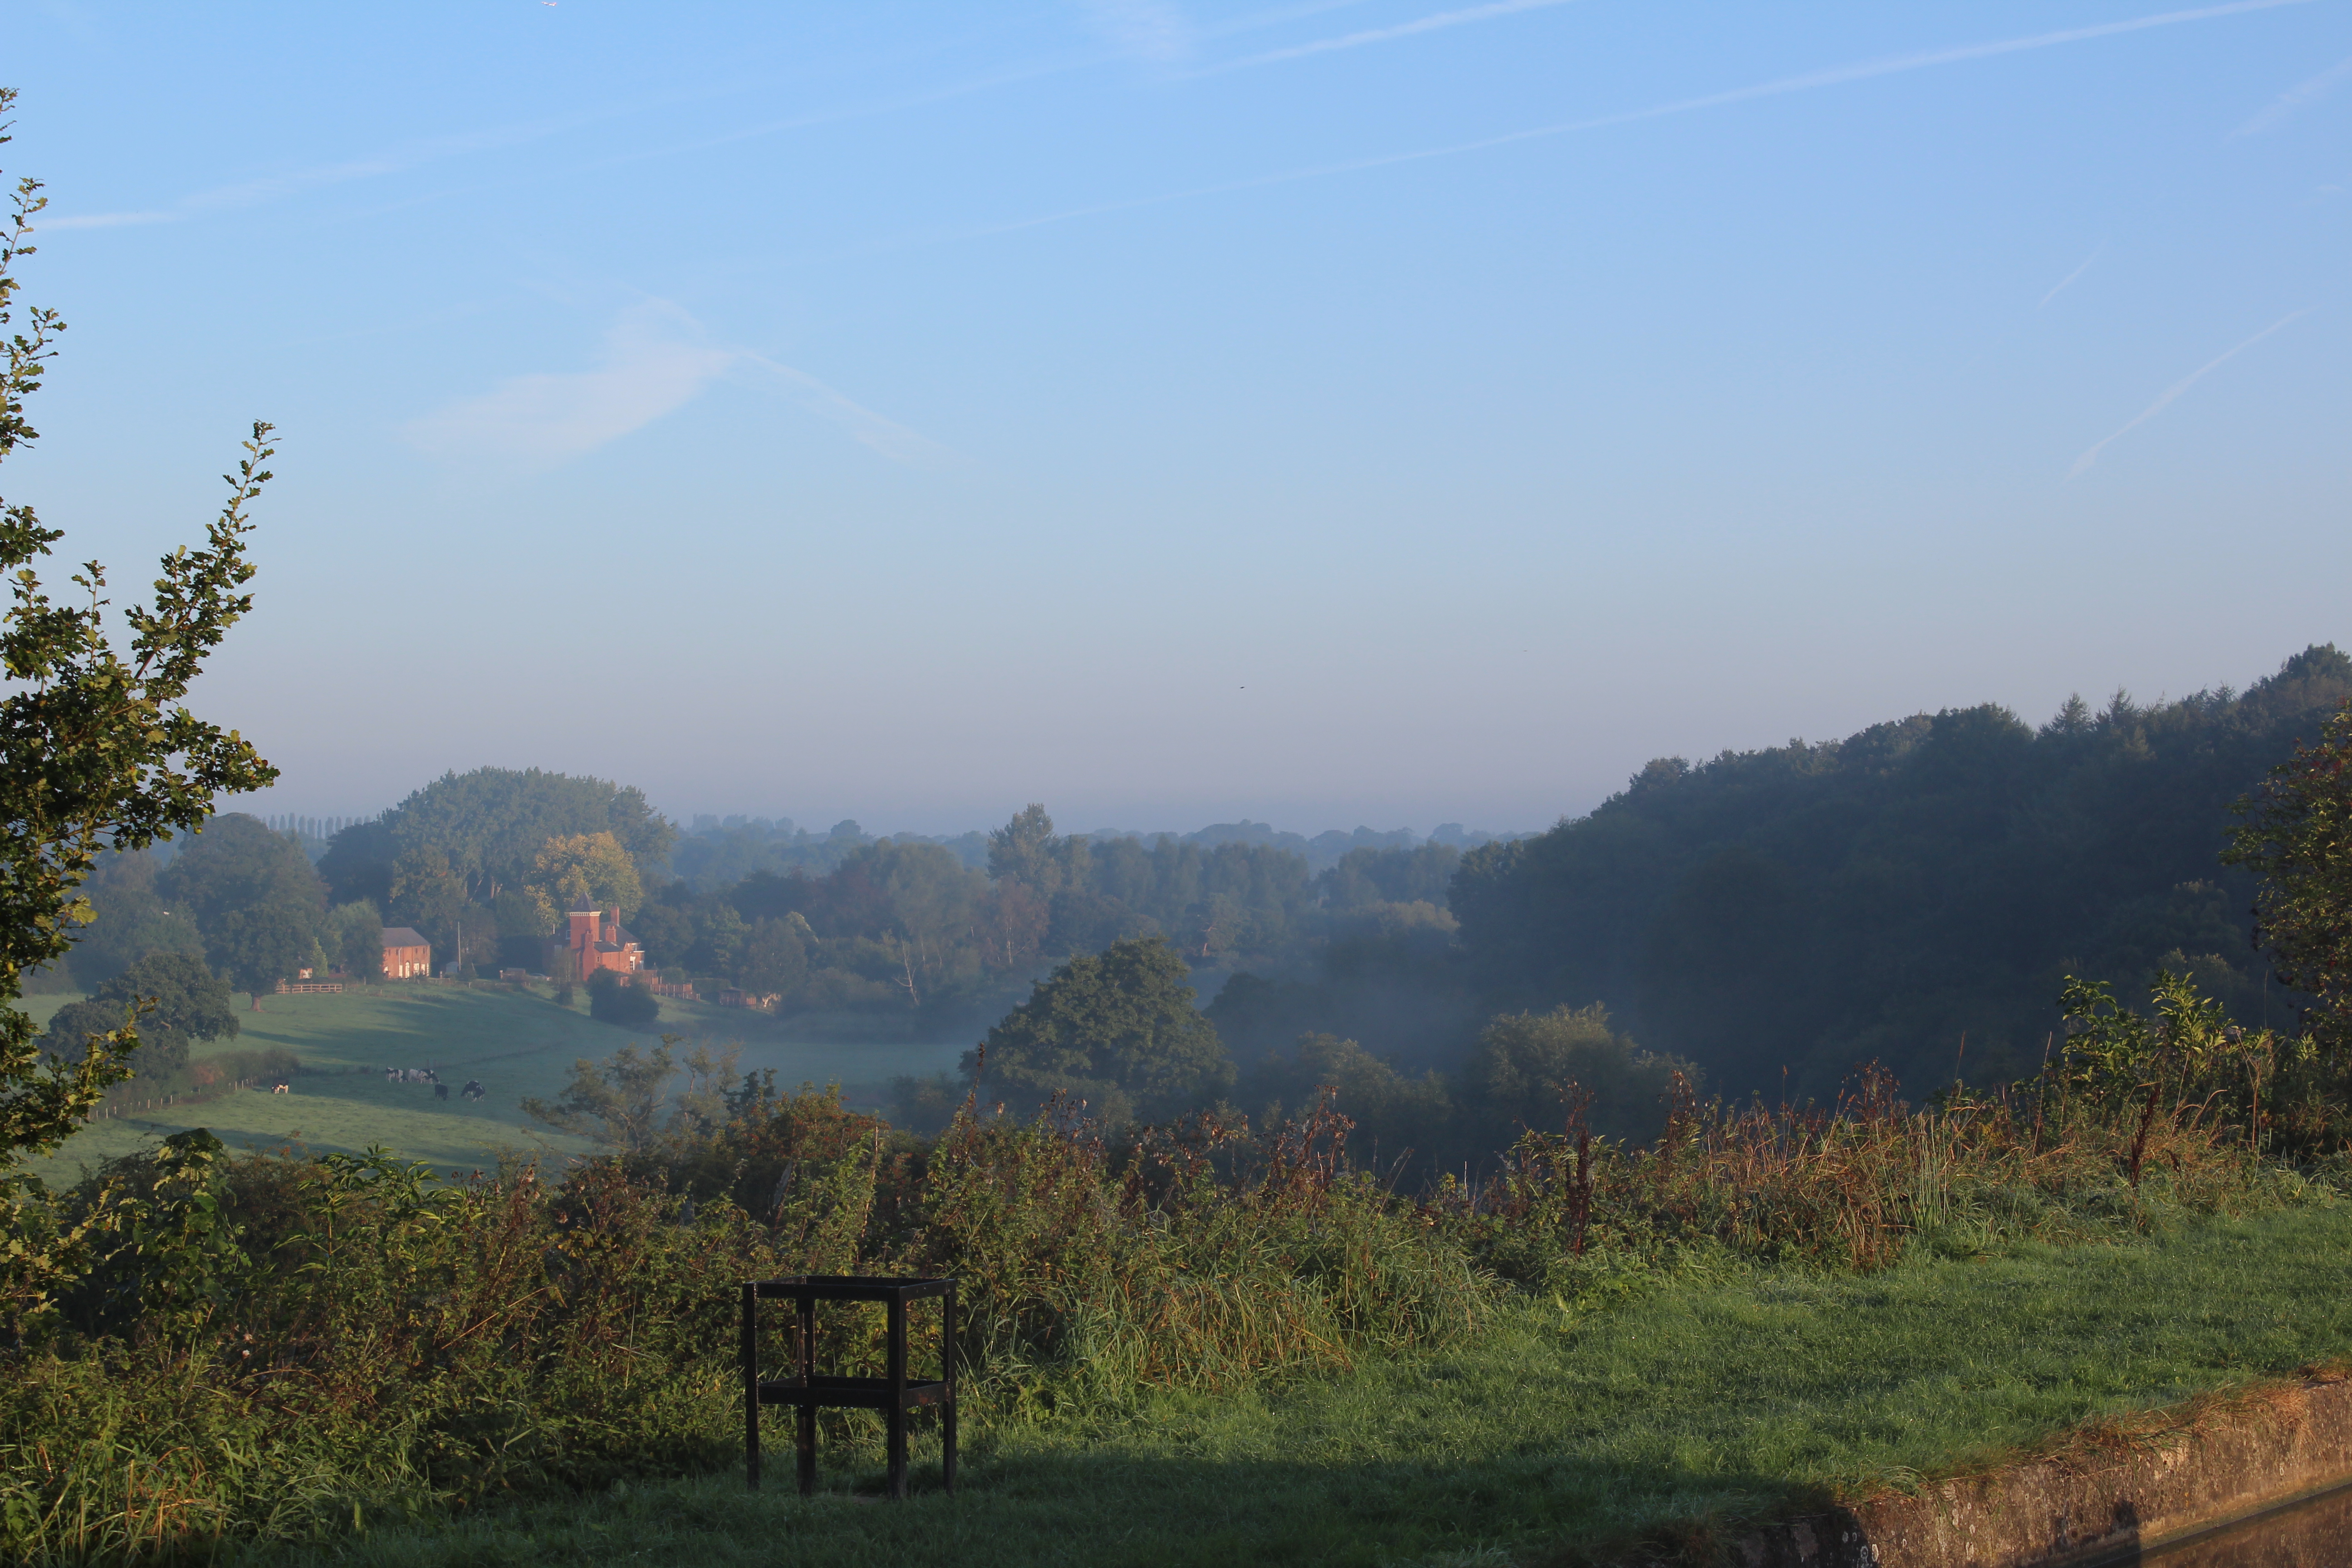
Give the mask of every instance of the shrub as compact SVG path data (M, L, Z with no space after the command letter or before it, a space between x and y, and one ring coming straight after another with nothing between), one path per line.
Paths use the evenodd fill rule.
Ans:
M652 1026L659 1016L659 1000L650 990L630 984L610 970L598 970L588 982L590 1016L597 1020L629 1028L644 1028Z

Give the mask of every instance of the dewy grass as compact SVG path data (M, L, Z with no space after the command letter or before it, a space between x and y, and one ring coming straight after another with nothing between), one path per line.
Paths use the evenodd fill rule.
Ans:
M1293 1502L1330 1530L1338 1562L1400 1496L1394 1525L1420 1542L1585 1541L1728 1528L1827 1487L1899 1474L2098 1413L2088 1372L2052 1379L1970 1324L2083 1339L2106 1319L2063 1289L1989 1298L1975 1283L2042 1257L2053 1279L2082 1259L2128 1258L2244 1215L2331 1214L2333 1187L2268 1164L2192 1101L2169 1117L2020 1119L2006 1099L1907 1112L1876 1079L1837 1113L1701 1109L1681 1096L1664 1138L1644 1151L1530 1131L1482 1184L1398 1196L1346 1160L1346 1121L1327 1101L1303 1121L1255 1131L1213 1115L1113 1140L1060 1101L1031 1122L967 1110L937 1141L906 1138L829 1095L774 1096L752 1079L703 1126L551 1181L520 1164L452 1188L387 1155L224 1162L216 1141L188 1137L97 1178L72 1200L98 1228L89 1273L37 1318L0 1386L0 1543L27 1562L126 1561L158 1544L207 1551L257 1540L330 1547L375 1518L471 1519L497 1504L667 1484L729 1467L740 1439L730 1283L794 1272L955 1273L965 1288L958 1344L982 1499L1135 1493L1112 1517L1162 1555L1200 1519L1232 1519L1235 1542L1289 1542ZM2060 1389L2008 1426L1930 1384L1975 1344L1992 1389ZM2158 1403L2268 1368L2225 1337L2205 1380L2129 1370L2115 1398ZM819 1359L853 1372L875 1360L871 1324L826 1322ZM2235 1310L2251 1299L2210 1248L2187 1270ZM2284 1335L2295 1361L2344 1353L2334 1320ZM2170 1342L2131 1319L2084 1366ZM2120 1302L2192 1301L2116 1276ZM828 1419L829 1439L854 1456L862 1426ZM2295 1254L2268 1246L2270 1293Z
M373 991L265 996L262 1012L239 1011L240 1037L195 1047L194 1060L263 1049L289 1052L303 1067L282 1097L263 1089L166 1106L159 1104L92 1123L37 1168L52 1183L70 1184L78 1172L191 1127L206 1126L234 1149L295 1144L310 1151L355 1152L379 1143L453 1173L495 1166L500 1150L544 1150L563 1157L589 1152L588 1143L534 1124L520 1108L523 1098L559 1096L577 1058L601 1058L640 1035L590 1019L581 1006L560 1007L543 993L390 982ZM951 1065L961 1046L833 1045L787 1037L762 1016L667 997L654 1029L727 1038L751 1031L740 1062L747 1068L772 1068L782 1082L862 1083L877 1101L891 1075ZM444 1101L421 1082L386 1083L383 1067L436 1067L453 1095ZM27 1009L43 1020L72 996L32 998ZM455 1092L469 1078L482 1082L486 1098L468 1102ZM136 1079L121 1092L124 1099L146 1100Z
M2332 1204L2197 1225L2159 1238L2059 1249L2027 1244L1964 1261L1920 1256L1868 1277L1830 1275L1792 1268L1735 1269L1718 1281L1659 1289L1596 1313L1523 1297L1478 1334L1444 1352L1381 1360L1351 1373L1223 1396L1162 1393L1115 1412L992 1430L969 1447L961 1495L868 1507L877 1454L829 1452L825 1496L803 1503L785 1481L751 1497L737 1472L488 1512L440 1525L378 1520L335 1545L228 1553L222 1561L257 1566L329 1561L362 1568L466 1568L643 1560L701 1563L884 1564L929 1558L974 1564L1576 1563L1645 1552L1702 1559L1728 1534L1780 1512L1995 1460L2081 1424L2291 1373L2308 1363L2352 1354L2352 1207Z

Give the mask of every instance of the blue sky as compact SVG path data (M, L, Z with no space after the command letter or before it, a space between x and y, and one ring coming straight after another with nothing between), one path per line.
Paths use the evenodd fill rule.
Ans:
M6 171L47 180L52 199L26 283L73 324L5 489L134 585L154 554L199 530L245 421L270 417L284 435L257 549L259 605L201 689L200 709L257 738L286 775L260 809L371 812L446 768L535 764L637 782L664 807L960 831L1042 798L1066 825L1536 826L1592 806L1648 758L1831 737L1898 713L1994 700L2041 720L2073 690L2161 695L2256 678L2312 640L2350 641L2352 0L2163 7L2116 1L1776 6L1589 1L709 5L473 0L384 7L16 5L4 79L24 92Z

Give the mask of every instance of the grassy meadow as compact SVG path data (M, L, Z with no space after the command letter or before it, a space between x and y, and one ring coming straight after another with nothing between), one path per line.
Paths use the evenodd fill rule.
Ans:
M2205 1223L2126 1245L2020 1246L1959 1260L1922 1255L1866 1277L1732 1266L1667 1280L1602 1312L1577 1313L1542 1298L1520 1300L1479 1334L1448 1349L1222 1396L1162 1394L1071 1419L992 1426L966 1444L960 1496L937 1494L935 1459L908 1506L877 1505L878 1446L830 1449L820 1497L797 1497L782 1426L763 1492L747 1495L740 1472L644 1483L424 1525L381 1519L337 1544L240 1552L229 1560L256 1565L331 1562L367 1568L484 1568L648 1559L713 1564L866 1565L937 1559L981 1565L1532 1563L1710 1558L1712 1545L1759 1521L1993 1462L2069 1432L2352 1356L2352 1205L2334 1203Z
M585 1153L587 1143L531 1124L520 1107L525 1098L560 1095L575 1059L606 1058L622 1046L667 1031L717 1044L740 1043L745 1070L773 1068L781 1084L842 1084L852 1103L879 1103L892 1077L951 1068L961 1046L905 1043L814 1043L790 1038L775 1020L691 1001L663 999L661 1018L647 1031L625 1030L589 1018L583 997L566 1007L544 992L392 983L377 990L265 996L257 1013L239 995L239 1037L197 1044L191 1058L272 1047L289 1050L303 1065L286 1095L250 1089L103 1120L78 1133L50 1162L55 1175L120 1155L188 1127L207 1127L234 1149L293 1145L317 1152L355 1152L377 1142L454 1173L494 1164L500 1151ZM384 1081L384 1068L434 1068L451 1091L449 1100L436 1100L430 1083ZM73 996L30 998L28 1010L43 1021ZM457 1094L469 1078L485 1086L485 1098L470 1103Z

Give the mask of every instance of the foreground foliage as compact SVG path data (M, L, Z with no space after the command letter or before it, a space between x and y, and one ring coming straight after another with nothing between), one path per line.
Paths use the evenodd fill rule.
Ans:
M2352 1209L2337 1204L2197 1225L2125 1245L2057 1249L2024 1245L1961 1262L1923 1255L1865 1276L1714 1263L1599 1314L1564 1312L1549 1298L1520 1297L1473 1338L1436 1352L1382 1359L1354 1373L1214 1398L1169 1392L1071 1420L992 1426L968 1442L956 1498L939 1497L930 1469L906 1507L856 1507L879 1479L871 1447L805 1503L786 1484L747 1494L740 1472L520 1503L460 1520L410 1523L371 1517L336 1544L231 1553L229 1561L393 1568L665 1561L702 1565L904 1563L1132 1565L1457 1564L1714 1563L1717 1549L1762 1519L1992 1462L2089 1425L2145 1443L2198 1415L2181 1405L2352 1351Z
M110 1086L128 1077L138 1034L121 1018L67 1056L43 1050L35 1021L16 1007L28 973L61 960L92 911L79 893L102 849L135 850L202 825L217 794L262 788L278 775L236 732L197 719L182 703L207 658L250 606L247 509L268 479L269 426L257 422L203 548L180 548L163 559L152 603L121 611L130 642L118 653L108 633L105 571L90 561L71 576L71 604L54 601L33 566L64 537L23 503L0 504L0 567L9 577L10 603L0 623L0 665L10 686L0 709L0 1163L61 1143ZM0 1166L0 1345L16 1338L81 1263L82 1231L52 1224L38 1178ZM0 458L37 439L24 403L38 387L64 323L51 309L18 306L15 268L45 202L39 181L21 180L16 189L14 216L0 240ZM0 89L0 114L14 105L15 89Z
M208 1540L318 1541L388 1516L440 1517L521 1495L593 1490L727 1468L740 1438L731 1282L803 1271L957 1274L967 1303L958 1343L918 1339L918 1365L956 1356L979 1440L1121 1419L1141 1401L1261 1389L1466 1349L1538 1303L1568 1327L1611 1305L1760 1268L1823 1279L2039 1242L2135 1241L2199 1217L2327 1201L2333 1166L2277 1164L2276 1077L2230 1096L2240 1057L2197 1040L2191 993L2156 1028L2090 1000L2076 1043L2039 1081L1914 1110L1874 1072L1831 1109L1703 1106L1675 1079L1664 1136L1637 1148L1583 1127L1583 1091L1565 1084L1562 1131L1525 1133L1486 1176L1400 1195L1348 1157L1349 1121L1329 1100L1269 1129L1213 1115L1111 1133L1063 1100L1025 1121L969 1101L936 1141L909 1137L824 1093L779 1094L758 1078L719 1094L704 1071L665 1125L622 1062L599 1079L634 1136L557 1182L520 1164L449 1185L390 1153L230 1159L209 1134L191 1131L90 1178L57 1222L86 1227L90 1260L46 1341L12 1357L0 1404L0 1545L26 1561L115 1560ZM844 1371L879 1370L879 1314L826 1318L820 1357ZM868 1417L830 1417L827 1451L854 1457L871 1440Z

